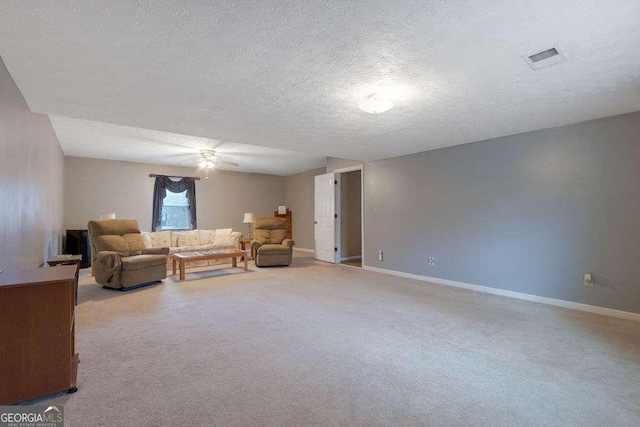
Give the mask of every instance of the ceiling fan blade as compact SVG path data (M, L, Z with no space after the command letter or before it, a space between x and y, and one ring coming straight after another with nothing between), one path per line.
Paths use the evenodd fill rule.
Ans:
M180 147L191 150L206 149L214 149L224 143L218 140L192 136L162 132L150 131L151 135L145 135L141 134L136 136L136 141L142 143L149 143Z
M230 166L234 167L238 167L239 165L239 164L232 162L226 161L216 158L214 158L213 161L218 164Z
M191 155L191 156L184 155L186 156L172 156L173 159L177 161L179 161L184 164L185 163L197 162L201 160L195 156Z

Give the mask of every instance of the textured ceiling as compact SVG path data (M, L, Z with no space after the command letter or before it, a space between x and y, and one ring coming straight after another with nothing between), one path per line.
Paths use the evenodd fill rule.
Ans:
M171 165L196 168L201 159L199 153L201 149L214 149L218 159L238 163L238 167L219 165L218 168L226 170L281 175L287 175L325 166L327 159L323 157L265 147L246 145L132 127L103 123L52 115L50 119L65 154L70 156Z
M640 0L473 0L263 1L168 1L0 0L0 54L33 111L246 144L280 148L314 155L372 160L640 110ZM560 44L569 61L534 72L521 57ZM397 106L383 115L368 115L357 108L359 102L372 91L386 89Z

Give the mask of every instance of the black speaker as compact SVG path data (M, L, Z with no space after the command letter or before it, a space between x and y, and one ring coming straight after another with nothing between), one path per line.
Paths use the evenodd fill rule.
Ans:
M89 239L87 230L67 230L66 234L65 249L65 254L78 254L82 255L82 261L79 268L88 268L91 264L91 260Z

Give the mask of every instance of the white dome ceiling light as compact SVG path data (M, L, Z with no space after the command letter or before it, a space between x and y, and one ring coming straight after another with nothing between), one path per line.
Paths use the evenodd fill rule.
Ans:
M359 104L359 108L363 111L370 114L378 114L386 112L394 106L393 102L385 96L382 95L376 92L369 95L367 97L363 102Z

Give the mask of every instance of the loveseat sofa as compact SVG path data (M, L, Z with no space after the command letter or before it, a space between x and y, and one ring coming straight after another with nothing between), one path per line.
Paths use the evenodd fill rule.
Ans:
M187 252L227 249L240 249L240 242L242 237L242 233L233 231L231 228L225 229L207 230L199 229L188 231L172 231L168 230L153 232L142 232L142 237L145 248L169 247L169 254ZM201 261L189 264L190 267L197 267L214 265L228 263L228 260L217 260ZM172 267L172 260L169 256L167 263L167 268Z

